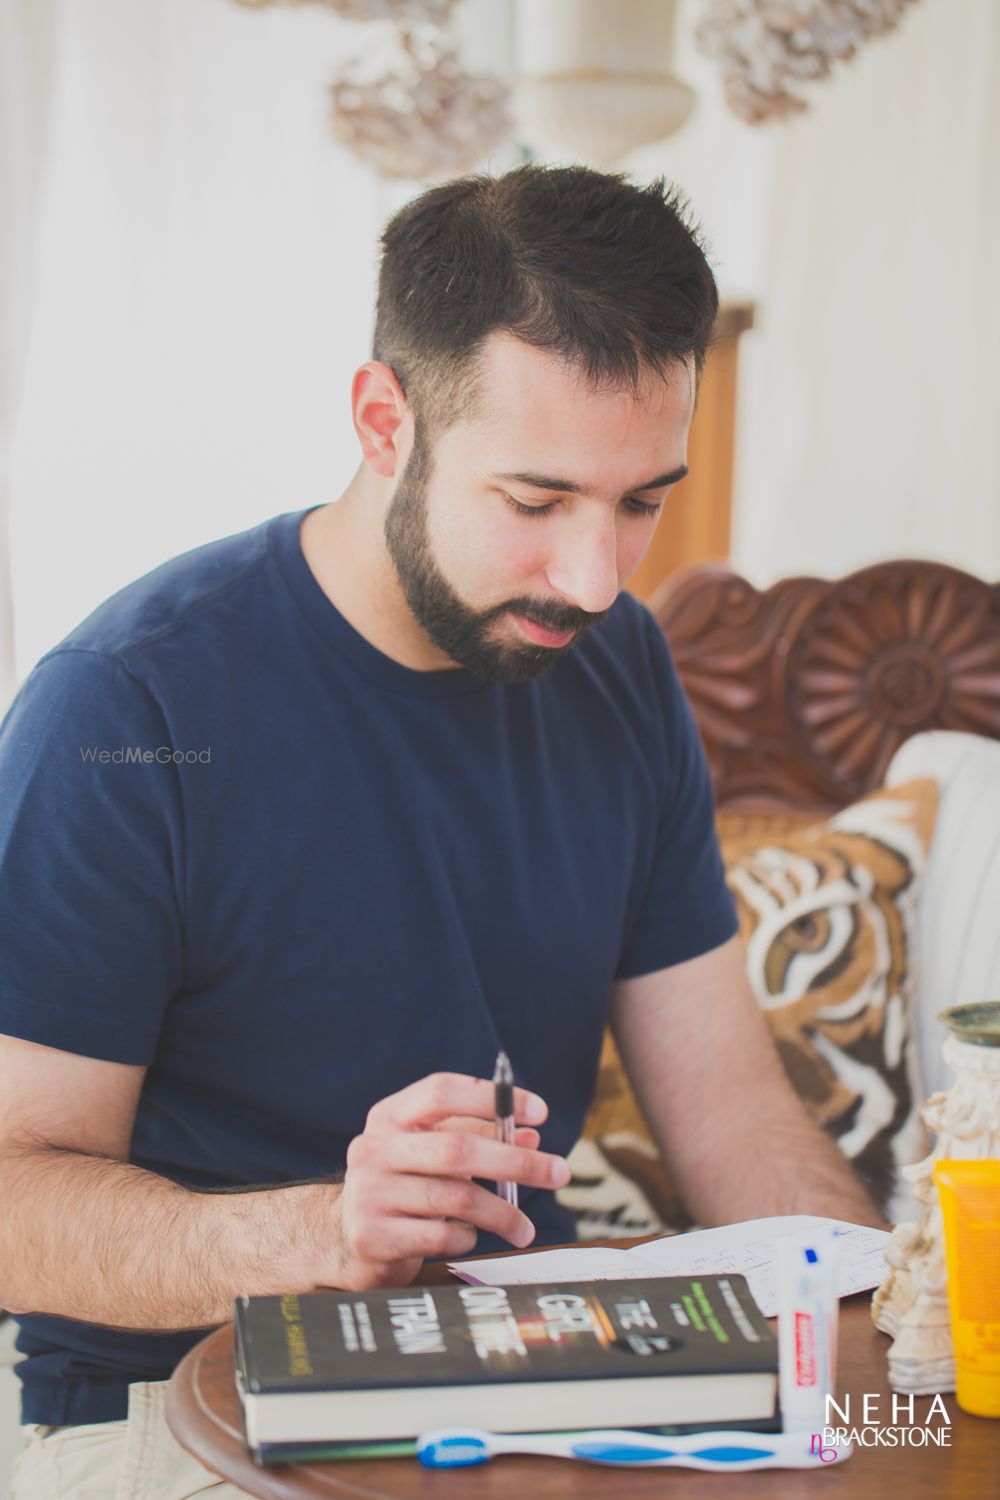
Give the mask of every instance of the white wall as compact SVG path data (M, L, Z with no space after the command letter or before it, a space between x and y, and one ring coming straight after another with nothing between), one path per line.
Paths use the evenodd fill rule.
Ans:
M677 136L630 158L632 168L664 171L684 184L708 232L723 292L758 302L758 327L743 343L734 527L734 560L759 584L796 571L833 574L893 555L934 556L992 578L1000 577L1000 27L1000 6L992 0L917 0L894 32L873 42L810 91L812 110L790 122L748 128L723 112L715 69L682 41L678 71L700 88L699 115ZM681 26L692 21L700 8L695 0L684 0Z

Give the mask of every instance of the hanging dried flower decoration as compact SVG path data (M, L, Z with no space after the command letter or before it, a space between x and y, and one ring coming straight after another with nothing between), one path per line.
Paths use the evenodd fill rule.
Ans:
M510 88L495 76L465 72L439 28L447 22L456 0L235 0L253 10L276 4L297 5L320 4L352 21L394 21L389 52L375 48L343 65L331 86L333 134L385 178L424 182L470 171L513 131Z
M834 62L851 58L861 44L894 28L910 0L708 0L706 15L694 33L701 52L721 64L728 108L752 125L806 110L809 102L798 93L799 85L828 77Z
M497 78L469 73L462 68L455 52L446 46L439 33L401 27L398 36L399 58L386 71L372 75L371 59L357 58L345 66L332 87L332 132L358 156L371 163L383 178L422 181L453 176L470 170L511 133L510 89Z

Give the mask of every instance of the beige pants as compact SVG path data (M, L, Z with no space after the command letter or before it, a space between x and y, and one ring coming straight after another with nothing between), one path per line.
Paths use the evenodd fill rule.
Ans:
M212 1500L234 1500L248 1493L219 1478L179 1445L169 1431L164 1416L165 1382L131 1384L127 1420L79 1426L53 1427L29 1424L21 1428L27 1444L14 1463L7 1500L185 1500L189 1497L205 1495Z

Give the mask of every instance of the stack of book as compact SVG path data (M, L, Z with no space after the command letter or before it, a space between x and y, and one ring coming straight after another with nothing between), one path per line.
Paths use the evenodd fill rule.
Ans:
M580 1431L591 1427L624 1427L673 1432L722 1427L777 1430L777 1343L741 1276L733 1274L508 1286L447 1285L241 1298L236 1305L236 1371L249 1449L262 1464L413 1454L418 1434L439 1426L469 1426L500 1432Z

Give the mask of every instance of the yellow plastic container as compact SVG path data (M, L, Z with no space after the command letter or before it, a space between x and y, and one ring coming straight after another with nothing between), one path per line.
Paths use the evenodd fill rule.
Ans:
M1000 1159L959 1160L941 1158L934 1165L934 1178L940 1199L944 1228L950 1319L956 1366L956 1399L961 1409L978 1416L1000 1418Z

